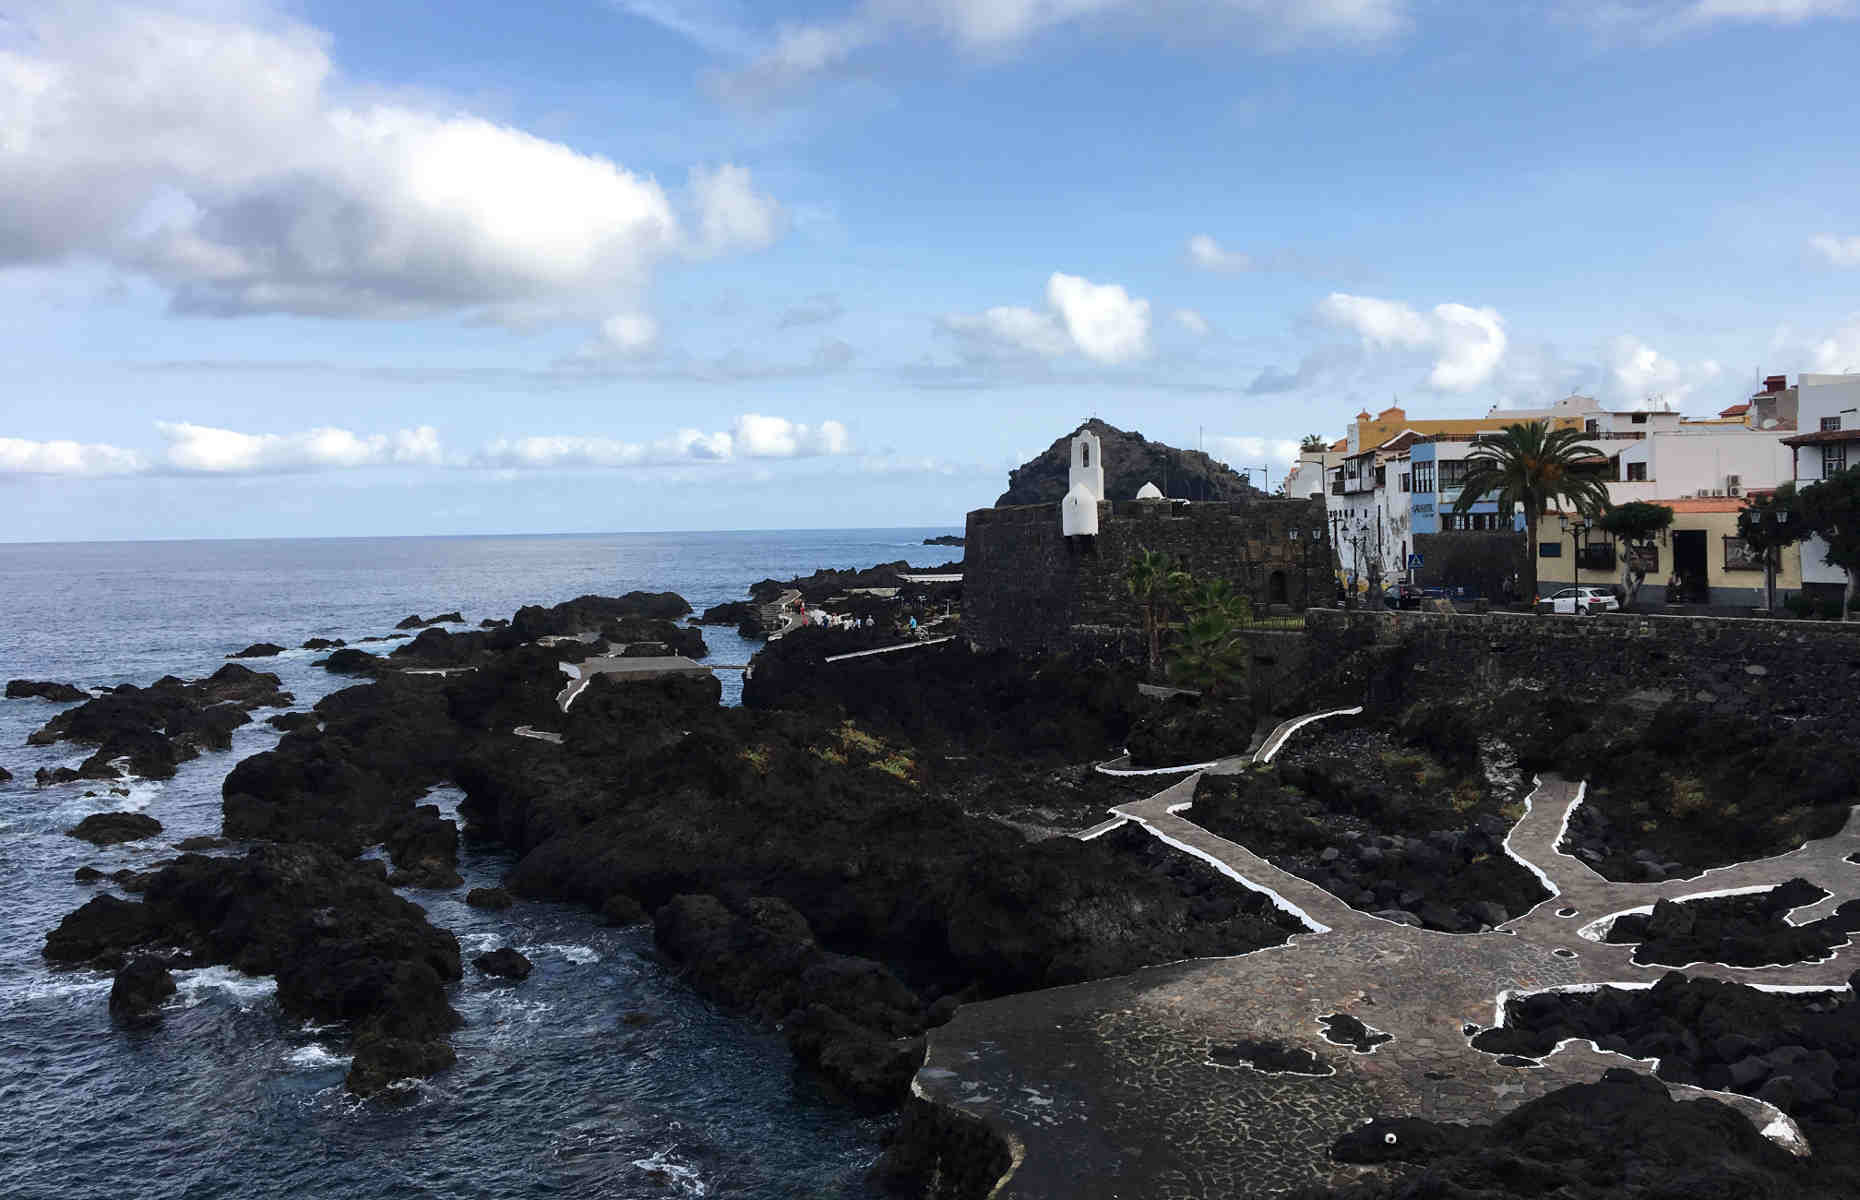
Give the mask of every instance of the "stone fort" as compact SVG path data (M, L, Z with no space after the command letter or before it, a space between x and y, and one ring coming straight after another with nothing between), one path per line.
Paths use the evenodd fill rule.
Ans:
M1073 439L1069 491L1062 502L978 509L966 515L963 629L968 640L980 647L1049 652L1112 640L1138 627L1141 618L1124 582L1129 566L1143 550L1160 551L1197 577L1227 579L1263 613L1271 605L1296 610L1331 600L1335 587L1323 500L1190 501L1165 498L1151 486L1132 498L1105 497L1098 439L1088 431Z

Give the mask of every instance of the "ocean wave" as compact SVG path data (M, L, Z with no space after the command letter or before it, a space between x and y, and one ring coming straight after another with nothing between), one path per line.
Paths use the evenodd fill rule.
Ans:
M670 1148L656 1152L648 1158L633 1161L631 1165L645 1172L661 1185L668 1187L677 1194L700 1197L708 1194L708 1189L696 1167L677 1160Z
M7 979L0 987L0 1000L10 1003L29 1003L43 1000L92 995L107 996L113 985L113 977L107 973L98 976L87 973L80 976L65 974L40 975L31 973Z
M213 966L174 972L177 994L176 1002L182 1007L192 1008L217 995L227 996L240 1010L249 1010L274 997L277 989L276 978L265 976L248 976L228 966Z
M547 943L536 949L558 953L570 962L579 965L587 965L601 961L601 955L591 947L575 944L565 944Z
M351 1061L351 1056L339 1054L317 1043L312 1043L295 1049L286 1055L286 1061L294 1068L305 1070L322 1070L337 1067L346 1067Z

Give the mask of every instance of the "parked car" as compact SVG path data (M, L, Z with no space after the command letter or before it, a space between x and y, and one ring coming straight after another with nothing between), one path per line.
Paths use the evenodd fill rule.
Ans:
M1412 584L1399 583L1387 586L1384 590L1384 602L1386 607L1411 610L1420 608L1424 595L1422 589Z
M1551 613L1582 615L1611 611L1619 611L1621 606L1618 598L1611 588L1585 585L1578 587L1568 587L1555 592L1545 601Z

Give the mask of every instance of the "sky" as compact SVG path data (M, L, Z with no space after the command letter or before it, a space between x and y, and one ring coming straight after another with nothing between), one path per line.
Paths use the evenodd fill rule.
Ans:
M1586 392L1620 408L1662 403L1703 415L1745 398L1765 374L1860 370L1860 0L686 0L304 3L186 0L147 6L22 0L0 13L0 541L950 525L995 499L1010 470L1091 416L1218 457L1276 486L1302 435L1340 436L1355 412L1400 403L1413 416L1471 416Z

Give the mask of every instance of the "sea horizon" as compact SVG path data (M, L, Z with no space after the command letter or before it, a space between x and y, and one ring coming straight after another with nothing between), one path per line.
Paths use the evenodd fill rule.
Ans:
M963 524L933 523L911 525L809 525L722 529L647 529L528 532L292 535L275 535L234 537L50 539L0 539L0 546L34 546L188 544L221 544L279 542L320 542L437 539L454 540L540 538L575 538L682 535L745 535L791 533L900 532L963 528Z

